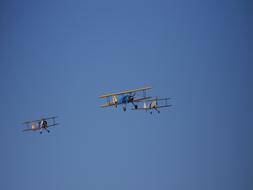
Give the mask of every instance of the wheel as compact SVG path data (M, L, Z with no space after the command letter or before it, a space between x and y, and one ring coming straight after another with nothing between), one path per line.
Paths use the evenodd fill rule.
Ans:
M40 133L41 134L42 134L41 130Z
M138 105L134 105L135 109L138 109Z
M126 107L123 107L123 111L125 112L126 111Z

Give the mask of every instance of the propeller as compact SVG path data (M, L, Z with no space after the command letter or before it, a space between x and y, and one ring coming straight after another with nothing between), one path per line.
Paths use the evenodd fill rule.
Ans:
M134 105L134 98L136 94L135 92L134 94L130 94L129 97L129 102L133 102L131 103L133 104L135 109L138 109L138 107L135 103Z

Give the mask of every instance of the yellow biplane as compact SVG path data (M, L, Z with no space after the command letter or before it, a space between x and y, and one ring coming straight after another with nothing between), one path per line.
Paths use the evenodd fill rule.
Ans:
M113 93L100 96L99 98L106 99L107 101L107 103L100 106L103 108L108 107L116 107L119 105L123 105L123 110L126 111L126 105L130 103L134 106L134 109L138 109L138 105L134 103L139 102L152 98L146 96L146 91L151 89L151 87L143 87L145 88L140 88L132 90L129 90L117 93ZM140 97L136 97L139 96L140 96L140 94L142 91L142 96Z

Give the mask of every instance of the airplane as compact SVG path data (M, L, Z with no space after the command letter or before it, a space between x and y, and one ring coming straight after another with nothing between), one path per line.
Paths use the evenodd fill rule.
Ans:
M145 88L140 88L132 90L123 91L123 92L109 94L98 97L103 99L105 98L107 99L107 103L100 106L103 108L108 107L112 107L110 106L116 107L119 105L123 105L123 110L126 111L126 105L130 103L134 106L134 109L138 109L138 105L134 103L137 102L138 102L152 98L150 97L146 97L146 91L151 89L151 87L143 87ZM135 97L139 92L143 92L143 94L141 98L135 98Z
M53 127L54 126L59 125L59 123L56 123L55 120L57 118L55 115L54 117L44 118L38 120L28 121L24 122L23 124L27 126L27 129L24 129L23 132L32 131L36 131L40 130L40 134L42 134L42 130L44 129L45 130L49 133L50 131L48 129L49 127Z
M157 109L159 108L163 108L173 106L170 104L168 104L167 100L172 99L170 98L155 98L153 99L143 100L144 104L143 107L142 107L135 109L131 109L134 110L143 110L147 111L145 112L150 111L150 114L152 114L152 110L156 110L159 114L161 112ZM158 101L159 103L160 101L164 101L164 103L160 105L158 105Z

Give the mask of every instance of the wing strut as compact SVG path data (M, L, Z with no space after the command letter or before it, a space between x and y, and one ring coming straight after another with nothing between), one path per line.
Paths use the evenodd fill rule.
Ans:
M146 90L143 90L143 96L145 99L146 95Z

